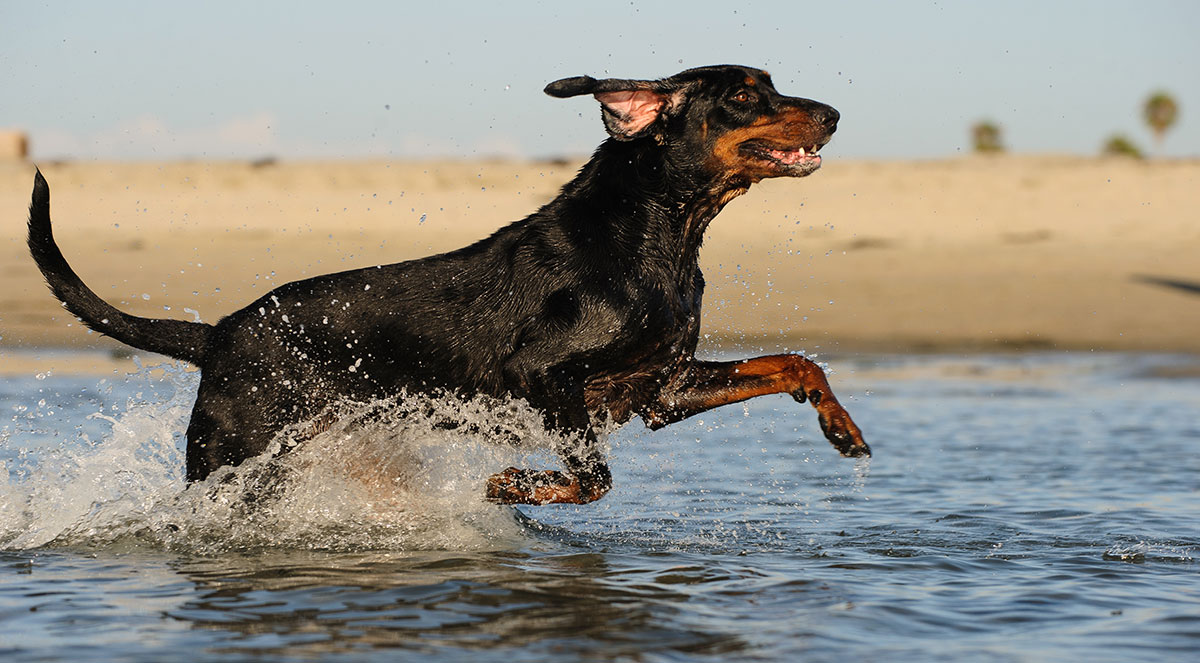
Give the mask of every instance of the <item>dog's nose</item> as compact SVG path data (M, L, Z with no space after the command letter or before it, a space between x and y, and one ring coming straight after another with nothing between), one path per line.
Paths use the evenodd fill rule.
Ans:
M835 130L841 114L835 109L829 106L822 106L813 112L813 116L817 123L830 130Z

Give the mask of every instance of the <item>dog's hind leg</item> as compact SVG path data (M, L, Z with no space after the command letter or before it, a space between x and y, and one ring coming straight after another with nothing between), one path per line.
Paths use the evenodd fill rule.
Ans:
M225 380L226 374L218 368L202 374L195 405L188 425L186 454L187 478L189 482L200 481L222 466L236 466L248 459L266 452L275 436L288 422L282 415L278 406L279 399L266 393L271 384L263 380L264 388L253 387L237 393L228 387L235 380ZM293 412L287 412L295 421L304 419Z
M198 405L192 413L187 432L186 475L188 483L206 479L212 472L226 465L234 466L265 451L273 435L272 431L255 429L250 422L240 425L224 412L215 412L212 408Z
M713 362L693 361L685 366L660 393L656 401L641 414L650 428L657 429L713 408L767 394L789 393L799 402L809 401L818 412L819 422L828 440L844 456L870 456L870 449L857 426L835 397L823 371L817 364L800 355L786 354L729 362Z

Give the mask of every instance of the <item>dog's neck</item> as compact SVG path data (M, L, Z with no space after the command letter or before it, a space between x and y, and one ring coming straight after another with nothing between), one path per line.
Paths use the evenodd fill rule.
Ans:
M573 209L566 217L594 232L606 234L606 240L622 247L621 255L636 257L637 261L650 270L669 273L679 280L693 279L704 234L709 224L730 201L747 190L749 183L721 178L710 174L692 159L672 158L667 150L648 139L628 142L609 140L602 144L573 181L564 187L560 200Z

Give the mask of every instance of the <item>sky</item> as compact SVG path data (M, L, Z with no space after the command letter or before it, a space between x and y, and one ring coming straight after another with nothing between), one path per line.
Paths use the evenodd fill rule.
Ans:
M1187 0L1098 1L914 2L749 2L745 0L670 2L422 2L51 2L0 0L0 127L28 132L33 159L327 158L550 157L586 155L605 137L597 103L589 98L553 99L540 91L551 80L574 75L656 78L702 64L735 63L766 68L782 93L820 100L838 108L842 116L837 137L822 153L828 158L893 159L950 157L970 151L970 125L985 119L999 124L1011 152L1095 154L1112 133L1123 133L1150 153L1181 157L1200 157L1200 1ZM1180 119L1159 148L1140 118L1141 101L1154 91L1167 90L1179 101Z

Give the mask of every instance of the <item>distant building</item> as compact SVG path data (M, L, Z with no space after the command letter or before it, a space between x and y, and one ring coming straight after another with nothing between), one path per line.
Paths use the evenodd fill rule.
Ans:
M0 130L0 160L25 160L28 156L28 152L29 142L28 137L24 132L15 130Z

